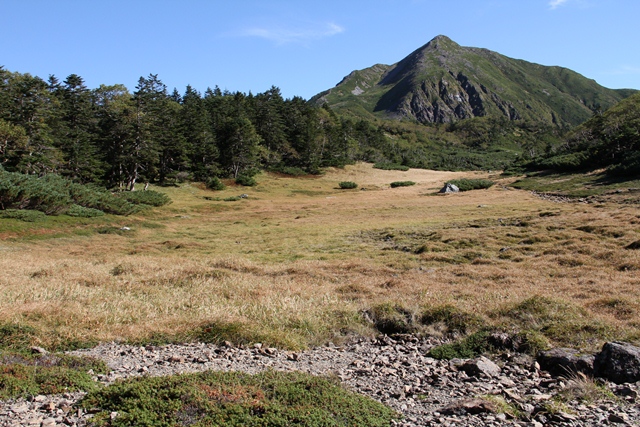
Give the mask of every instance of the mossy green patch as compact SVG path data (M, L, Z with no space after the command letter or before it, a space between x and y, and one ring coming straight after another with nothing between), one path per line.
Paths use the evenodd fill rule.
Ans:
M373 400L345 390L332 380L296 372L286 373L269 371L253 376L248 374L210 371L204 373L180 375L169 377L146 377L129 379L90 393L81 402L81 407L98 410L92 422L97 426L171 426L175 425L224 426L346 426L388 426L396 416L392 410ZM113 411L118 413L112 418Z

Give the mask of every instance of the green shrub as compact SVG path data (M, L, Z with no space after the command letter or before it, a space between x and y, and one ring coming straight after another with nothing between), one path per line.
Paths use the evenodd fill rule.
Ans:
M0 351L0 399L5 399L31 396L41 394L56 394L81 390L90 391L98 387L87 372L91 370L96 374L106 374L110 370L105 363L98 359L87 357L81 357L50 353L34 355L26 352L22 351Z
M38 395L43 394L57 394L81 390L90 391L98 387L89 374L72 369L61 367L50 367L28 366L17 364L11 364L9 365L0 365L0 399L5 399Z
M607 174L619 177L631 178L640 176L640 152L634 152L636 153L631 153L620 163L612 166L608 168L606 172Z
M339 183L339 188L342 189L354 189L358 187L358 184L354 182L348 181L344 181Z
M467 191L479 189L487 189L495 184L493 181L485 179L459 179L453 180L447 182L457 186L460 191Z
M548 349L550 345L549 341L544 334L534 330L523 330L514 335L512 339L514 346L518 352L525 353L534 356L540 351Z
M391 188L403 187L408 186L412 186L416 184L415 182L411 181L395 181L397 182L393 182L390 184Z
M15 219L20 220L26 222L37 222L46 218L45 214L39 211L30 210L10 209L5 210L0 210L0 218Z
M563 154L554 156L535 163L535 167L541 169L550 169L558 171L576 171L589 166L589 155L584 152L575 152L577 153Z
M303 169L298 167L281 166L279 167L271 168L270 171L280 173L291 176L304 176L308 175L308 172Z
M53 174L46 175L39 178L34 176L0 171L0 209L24 209L40 211L48 215L54 215L68 210L74 204L87 208L96 209L108 213L123 215L129 214L134 211L134 206L126 200L114 196L109 192L91 185L82 185Z
M102 216L104 215L104 212L100 210L91 208L87 208L79 205L74 204L69 207L65 213L70 216L75 217L81 217L86 218Z
M135 206L123 198L115 196L109 192L91 185L83 185L67 181L67 189L71 197L75 204L85 207L100 210L106 213L118 215L128 215L134 212Z
M391 409L369 398L346 390L334 381L298 372L285 372L268 371L255 375L236 372L207 371L202 373L177 375L164 377L141 377L124 380L88 394L79 404L86 409L96 408L97 412L92 420L94 426L168 426L189 425L230 427L235 426L306 426L311 427L368 426L375 427L389 426L396 415ZM117 412L117 416L112 419L112 412Z
M63 210L72 203L68 193L60 183L62 179L56 176L45 176L41 178L33 176L0 171L0 208L7 209L24 209L37 210L49 214L56 214Z
M257 183L255 179L251 176L247 175L239 175L235 180L236 184L244 186L249 186L249 187L257 185Z
M375 163L373 167L377 169L386 170L390 170L407 171L410 169L408 166L402 165L395 163Z
M221 199L226 202L238 201L241 200L241 197L237 196L232 196L228 197Z
M23 349L32 345L35 343L35 339L37 332L34 328L30 326L12 323L0 324L0 350L8 349L15 350Z
M472 358L492 350L492 346L489 339L491 334L487 331L481 331L470 335L458 341L434 347L428 352L427 356L437 359L443 359L464 358L462 359Z
M226 188L223 182L217 177L212 177L207 180L206 184L207 188L208 188L215 191L220 191L225 189Z
M151 190L147 190L145 191L126 191L118 194L119 197L134 205L145 205L157 207L165 205L171 203L171 199L167 195L163 193Z

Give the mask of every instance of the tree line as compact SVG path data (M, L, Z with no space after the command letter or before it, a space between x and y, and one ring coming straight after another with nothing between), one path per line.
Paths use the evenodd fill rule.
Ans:
M255 95L208 88L203 94L188 85L183 93L169 90L155 74L140 78L133 94L123 85L102 85L95 89L88 89L82 77L72 73L62 83L54 75L45 80L36 76L8 71L0 66L0 166L7 171L39 176L55 173L81 183L95 183L110 188L133 189L136 183L147 182L165 183L185 179L205 181L213 177L252 176L261 169L288 170L316 173L323 167L345 165L359 160L374 161L399 161L393 154L397 149L381 128L367 121L337 117L328 107L313 106L300 97L284 99L276 86Z

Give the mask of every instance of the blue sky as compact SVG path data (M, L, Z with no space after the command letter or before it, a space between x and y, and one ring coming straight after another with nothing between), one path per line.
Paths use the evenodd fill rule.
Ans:
M447 35L461 45L487 48L508 56L546 65L560 65L574 70L610 88L640 88L640 0L386 0L340 1L174 0L0 0L0 64L9 70L46 77L52 73L62 80L71 73L81 75L91 89L103 84L123 83L133 92L139 77L155 73L171 90L175 87L182 93L188 83L200 91L218 85L221 89L257 93L278 85L285 97L301 96L307 98L338 83L349 72L379 63L395 63L439 34Z

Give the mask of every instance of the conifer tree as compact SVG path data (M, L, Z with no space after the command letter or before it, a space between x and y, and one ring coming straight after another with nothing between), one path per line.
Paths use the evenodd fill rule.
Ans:
M135 135L136 109L131 95L124 85L102 85L93 91L93 97L95 101L98 123L100 146L101 152L106 164L104 179L107 186L123 189L130 183L131 173L135 168L136 159L131 156L135 148Z
M0 109L0 118L14 126L23 128L26 135L26 143L23 147L13 168L17 171L24 173L40 175L57 171L60 164L61 158L59 151L53 146L48 121L51 112L50 103L50 95L47 89L47 84L42 79L26 74L8 72L3 69L0 76L3 95L0 100L3 105Z
M265 156L266 166L276 165L292 154L292 149L287 139L284 120L284 101L281 95L279 88L273 86L267 91L257 95L253 98L253 114L252 121L254 124L256 131L260 136L266 149Z
M103 174L97 141L96 117L91 93L80 76L72 74L66 78L61 87L54 89L54 95L58 95L60 103L59 113L56 117L57 125L53 130L56 145L64 155L64 163L61 172L73 179L83 183L100 181Z
M215 175L219 172L218 162L219 152L216 145L215 130L211 123L211 118L206 109L205 100L201 97L199 93L190 86L187 86L186 91L182 99L182 108L181 112L182 118L183 132L189 152L189 156L191 164L191 169L194 179L203 181ZM212 93L207 96L214 96Z

